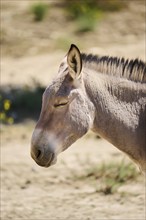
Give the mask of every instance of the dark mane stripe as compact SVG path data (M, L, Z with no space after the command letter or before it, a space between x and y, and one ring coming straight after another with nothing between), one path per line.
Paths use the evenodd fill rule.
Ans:
M102 73L111 75L118 76L137 82L146 83L146 63L138 59L130 60L122 58L113 57L107 56L97 56L95 55L82 53L81 55L82 57L83 63L86 67L93 68Z

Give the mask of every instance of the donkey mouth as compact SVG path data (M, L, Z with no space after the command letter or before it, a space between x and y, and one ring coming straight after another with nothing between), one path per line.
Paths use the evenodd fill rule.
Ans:
M57 159L53 153L52 153L49 158L48 161L46 157L43 161L43 157L41 160L35 160L38 165L43 167L47 167L46 168L51 166L55 164L57 161Z

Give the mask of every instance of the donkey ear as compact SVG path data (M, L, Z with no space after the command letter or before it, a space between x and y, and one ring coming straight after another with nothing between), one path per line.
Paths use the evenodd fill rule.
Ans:
M71 46L68 52L67 57L67 61L69 69L69 72L70 76L74 79L76 79L80 77L80 75L82 68L82 61L80 52L78 48L73 44L71 44Z

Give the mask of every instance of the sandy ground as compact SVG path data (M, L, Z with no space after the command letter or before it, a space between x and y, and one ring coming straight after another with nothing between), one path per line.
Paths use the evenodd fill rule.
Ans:
M75 178L75 174L79 175L85 172L85 167L90 166L89 161L98 165L104 161L119 161L124 158L129 162L128 157L104 140L98 139L91 132L79 140L63 153L59 156L57 164L47 169L39 167L30 157L30 141L35 122L28 121L22 124L1 127L1 219L6 220L100 220L145 220L146 216L145 179L141 174L136 181L127 182L118 189L114 194L108 195L95 191L100 184L100 180L96 181L89 179ZM98 26L101 33L98 38L102 46L96 46L95 36L92 44L87 43L84 50L100 54L104 54L134 58L138 57L145 60L145 46L143 29L145 24L141 18L141 14L145 12L143 7L139 7L140 15L136 14L136 7L129 12L123 12L122 16L114 14L107 21L103 21L103 26ZM56 50L49 53L34 54L30 53L25 56L8 55L5 51L9 51L4 46L3 51L3 56L1 62L1 68L2 72L1 79L1 85L5 86L12 85L33 85L34 79L44 85L47 85L52 78L57 74L57 70L60 63L66 52ZM8 17L6 12L2 14L3 18L9 18L4 20L5 27L10 24L11 20L10 15L14 18L11 12ZM125 19L126 29L117 23L123 19ZM8 28L8 33L14 35L14 30ZM134 29L127 22L133 20ZM19 19L16 23L17 28L15 35L19 28ZM117 28L117 35L112 31ZM19 44L18 50L23 51ZM9 5L8 12L12 11ZM124 35L126 40L121 40ZM89 34L89 39L93 36ZM28 37L26 32L26 39ZM16 20L19 14L18 12Z
M121 219L140 220L145 220L145 195L144 178L141 176L135 181L125 184L119 188L118 192L110 195L105 195L102 193L96 191L96 187L100 184L100 180L96 181L91 181L89 178L83 179L74 178L74 174L78 174L83 173L90 160L98 165L103 161L119 161L124 157L122 153L104 140L99 140L92 134L88 134L59 156L57 164L47 169L42 168L36 165L30 157L29 152L30 138L34 123L29 122L22 125L15 125L11 127L2 127L2 143L1 154L2 158L1 165L1 176L2 180L1 191L1 216L3 220L13 219L34 220L65 220L100 219L123 220Z

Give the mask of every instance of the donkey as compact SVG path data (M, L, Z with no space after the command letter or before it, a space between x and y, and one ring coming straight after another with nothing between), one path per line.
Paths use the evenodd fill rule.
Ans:
M97 133L129 156L133 160L137 163L142 171L146 171L146 64L138 59L132 60L125 60L124 58L120 58L105 56L96 56L89 54L80 53L79 49L74 45L72 44L67 54L59 67L59 71L57 76L53 81L46 89L43 95L42 102L42 107L40 116L33 133L31 143L31 155L38 165L48 167L56 163L58 154L66 149L78 139L82 137L90 129Z

